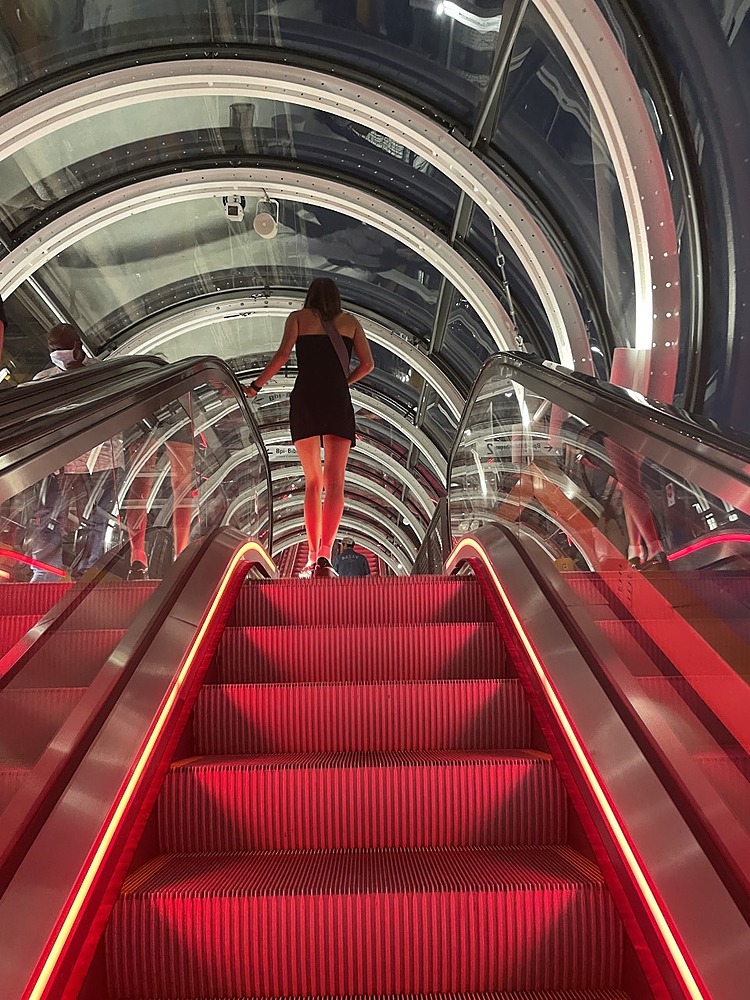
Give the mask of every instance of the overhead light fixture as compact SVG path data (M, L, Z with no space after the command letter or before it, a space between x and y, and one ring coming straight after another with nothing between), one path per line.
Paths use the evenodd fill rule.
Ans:
M256 233L264 239L272 239L278 234L279 206L278 200L270 199L260 199L257 203L253 227Z
M484 33L498 32L502 19L501 15L483 17L466 10L451 0L445 0L437 4L436 13L440 16L446 16L476 31Z

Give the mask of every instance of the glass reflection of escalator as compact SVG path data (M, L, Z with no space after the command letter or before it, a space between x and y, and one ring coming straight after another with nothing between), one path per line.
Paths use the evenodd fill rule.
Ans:
M4 584L0 590L0 825L10 820L2 813L14 798L95 680L105 662L155 588L155 583L129 583L118 581L100 587L78 606L68 584ZM31 635L42 649L35 654Z

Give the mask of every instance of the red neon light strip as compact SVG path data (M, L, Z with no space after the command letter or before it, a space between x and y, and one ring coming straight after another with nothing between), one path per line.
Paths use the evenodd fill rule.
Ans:
M24 555L13 550L0 548L0 557L10 558L18 562L56 575L62 577L66 577L66 571L61 569Z
M515 627L564 734L606 822L623 860L629 869L644 902L651 914L658 932L671 959L674 969L692 1000L710 1000L697 983L687 958L683 953L669 919L658 900L647 876L604 788L577 734L570 718L558 696L545 668L510 601L484 549L474 539L468 538L460 542L446 562L448 573L459 562L465 549L471 550L482 560Z
M238 564L249 551L255 550L272 573L277 569L258 542L248 542L236 553L225 572L213 601L207 611L179 672L174 679L159 715L154 722L152 729L132 769L127 784L113 805L109 821L103 829L93 859L73 895L55 938L50 945L46 960L36 980L25 993L26 1000L45 1000L47 989L88 896L134 794L140 779L149 762L175 703L188 677L191 667L213 618Z
M739 533L726 533L712 537L706 537L689 544L681 549L667 555L668 561L674 561L694 553L708 547L726 542L730 543L734 542L750 544L750 534L737 532Z

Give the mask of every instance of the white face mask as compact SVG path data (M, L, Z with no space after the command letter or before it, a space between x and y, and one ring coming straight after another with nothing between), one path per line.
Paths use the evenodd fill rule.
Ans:
M63 370L67 369L68 365L74 361L75 350L58 350L50 352L49 356L54 365Z

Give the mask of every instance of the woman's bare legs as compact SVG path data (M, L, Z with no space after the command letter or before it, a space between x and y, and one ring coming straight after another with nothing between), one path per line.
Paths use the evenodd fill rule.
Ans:
M192 495L192 478L194 463L194 447L192 441L186 442L168 441L166 447L170 462L170 475L174 507L172 516L175 559L182 552L189 542L194 508L194 501Z
M344 503L344 477L351 443L348 439L326 434L323 439L324 451L323 483L325 492L322 510L321 543L317 555L330 560L332 549L342 518Z
M303 470L305 481L304 518L308 544L308 562L314 562L318 557L321 539L323 475L321 461L320 438L317 436L294 441Z

